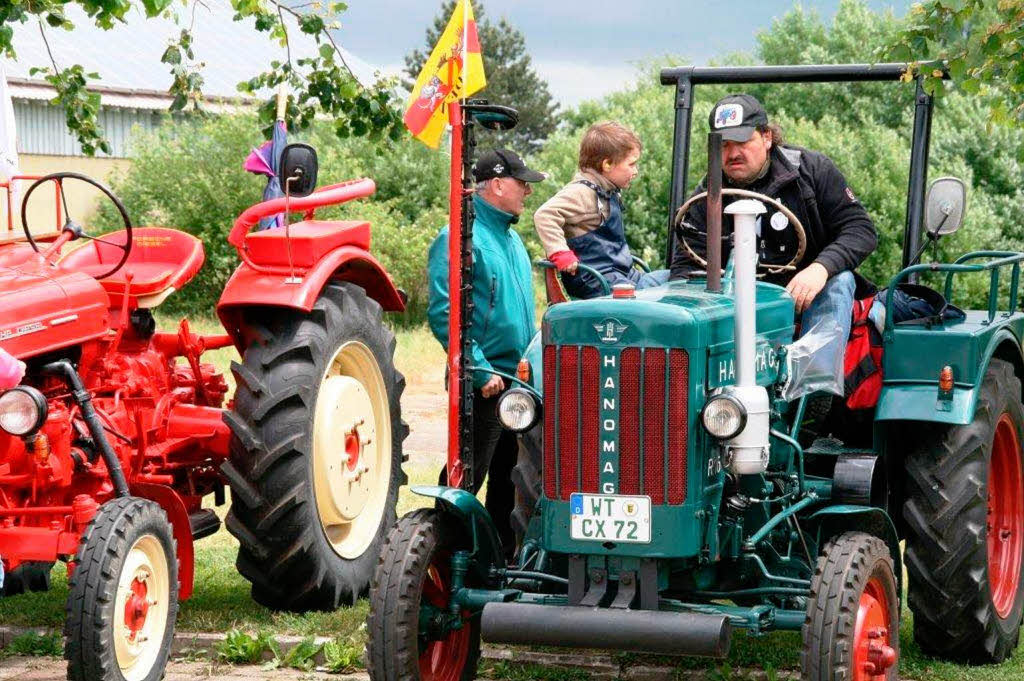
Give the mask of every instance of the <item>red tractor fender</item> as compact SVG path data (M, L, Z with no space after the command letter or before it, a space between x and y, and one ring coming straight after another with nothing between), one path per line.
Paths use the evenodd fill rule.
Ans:
M133 495L150 500L160 505L166 513L171 524L177 549L179 585L179 600L187 600L192 595L194 584L194 547L190 519L185 504L175 490L163 485L137 482L131 484L130 488Z
M371 298L378 302L385 312L404 312L405 305L402 297L384 268L367 250L353 245L345 245L331 251L300 276L292 277L284 273L259 271L243 261L228 281L217 306L217 313L225 328L232 336L239 351L243 350L240 324L242 311L248 308L263 307L283 307L307 312L311 311L321 291L329 281L347 281L361 286Z

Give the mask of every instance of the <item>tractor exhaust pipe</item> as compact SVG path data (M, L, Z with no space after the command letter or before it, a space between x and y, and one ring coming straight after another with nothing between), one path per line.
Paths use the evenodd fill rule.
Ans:
M725 389L743 405L746 413L746 422L741 432L726 443L724 464L734 473L739 475L762 474L767 468L769 457L770 406L767 390L756 383L756 275L757 261L756 238L756 217L766 212L764 205L758 200L745 199L731 203L724 212L733 216L734 304L734 339L736 370L735 386Z
M731 641L731 626L726 616L694 613L567 606L554 606L520 603L487 603L482 611L481 634L485 641L497 643L593 648L596 644L609 649L660 654L680 654L719 658L727 657Z

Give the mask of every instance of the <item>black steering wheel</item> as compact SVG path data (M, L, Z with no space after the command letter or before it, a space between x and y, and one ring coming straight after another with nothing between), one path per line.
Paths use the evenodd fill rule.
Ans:
M66 221L62 228L62 234L68 231L71 235L68 240L84 238L116 248L122 251L121 259L109 270L99 275L92 275L97 279L102 279L112 275L122 268L128 259L132 248L132 225L127 210L121 201L110 189L100 182L83 174L74 172L56 172L41 177L32 184L25 193L22 201L21 218L24 233L31 247L38 253L42 253L28 226L27 219L27 208L30 196L41 184L52 181L57 183ZM121 244L98 237L88 236L82 226L72 220L69 212L63 185L64 179L74 179L93 186L113 202L121 217L126 231L125 243ZM53 254L48 252L43 254L48 257Z

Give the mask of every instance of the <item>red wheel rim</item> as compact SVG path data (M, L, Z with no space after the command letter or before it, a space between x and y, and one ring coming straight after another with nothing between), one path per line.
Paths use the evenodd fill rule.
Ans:
M891 637L899 632L890 632L890 604L884 587L881 581L873 577L869 581L860 597L854 633L853 672L853 681L883 681L888 671L896 662L897 654L891 643Z
M125 605L125 623L130 632L128 640L134 640L145 624L146 619L150 605L148 599L148 589L145 582L135 578L131 584L131 594Z
M988 569L989 584L994 607L999 617L1005 619L1010 615L1020 583L1024 537L1024 482L1021 470L1021 450L1017 430L1009 414L1005 412L999 419L994 437L988 477L987 534Z
M420 681L459 681L468 660L470 644L469 622L464 622L464 626L458 630L451 631L442 639L429 641L419 656ZM429 568L423 585L422 602L444 610L447 609L451 591L450 572L450 554L440 553L435 556Z

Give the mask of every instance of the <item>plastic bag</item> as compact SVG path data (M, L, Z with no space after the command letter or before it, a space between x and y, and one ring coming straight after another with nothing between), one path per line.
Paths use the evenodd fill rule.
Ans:
M827 392L842 396L844 392L844 356L847 338L844 336L843 329L835 320L822 319L803 336L787 346L786 359L787 379L782 390L782 398L791 402L806 394L817 392Z
M13 388L19 384L25 373L26 365L22 362L0 348L0 390L4 389Z

